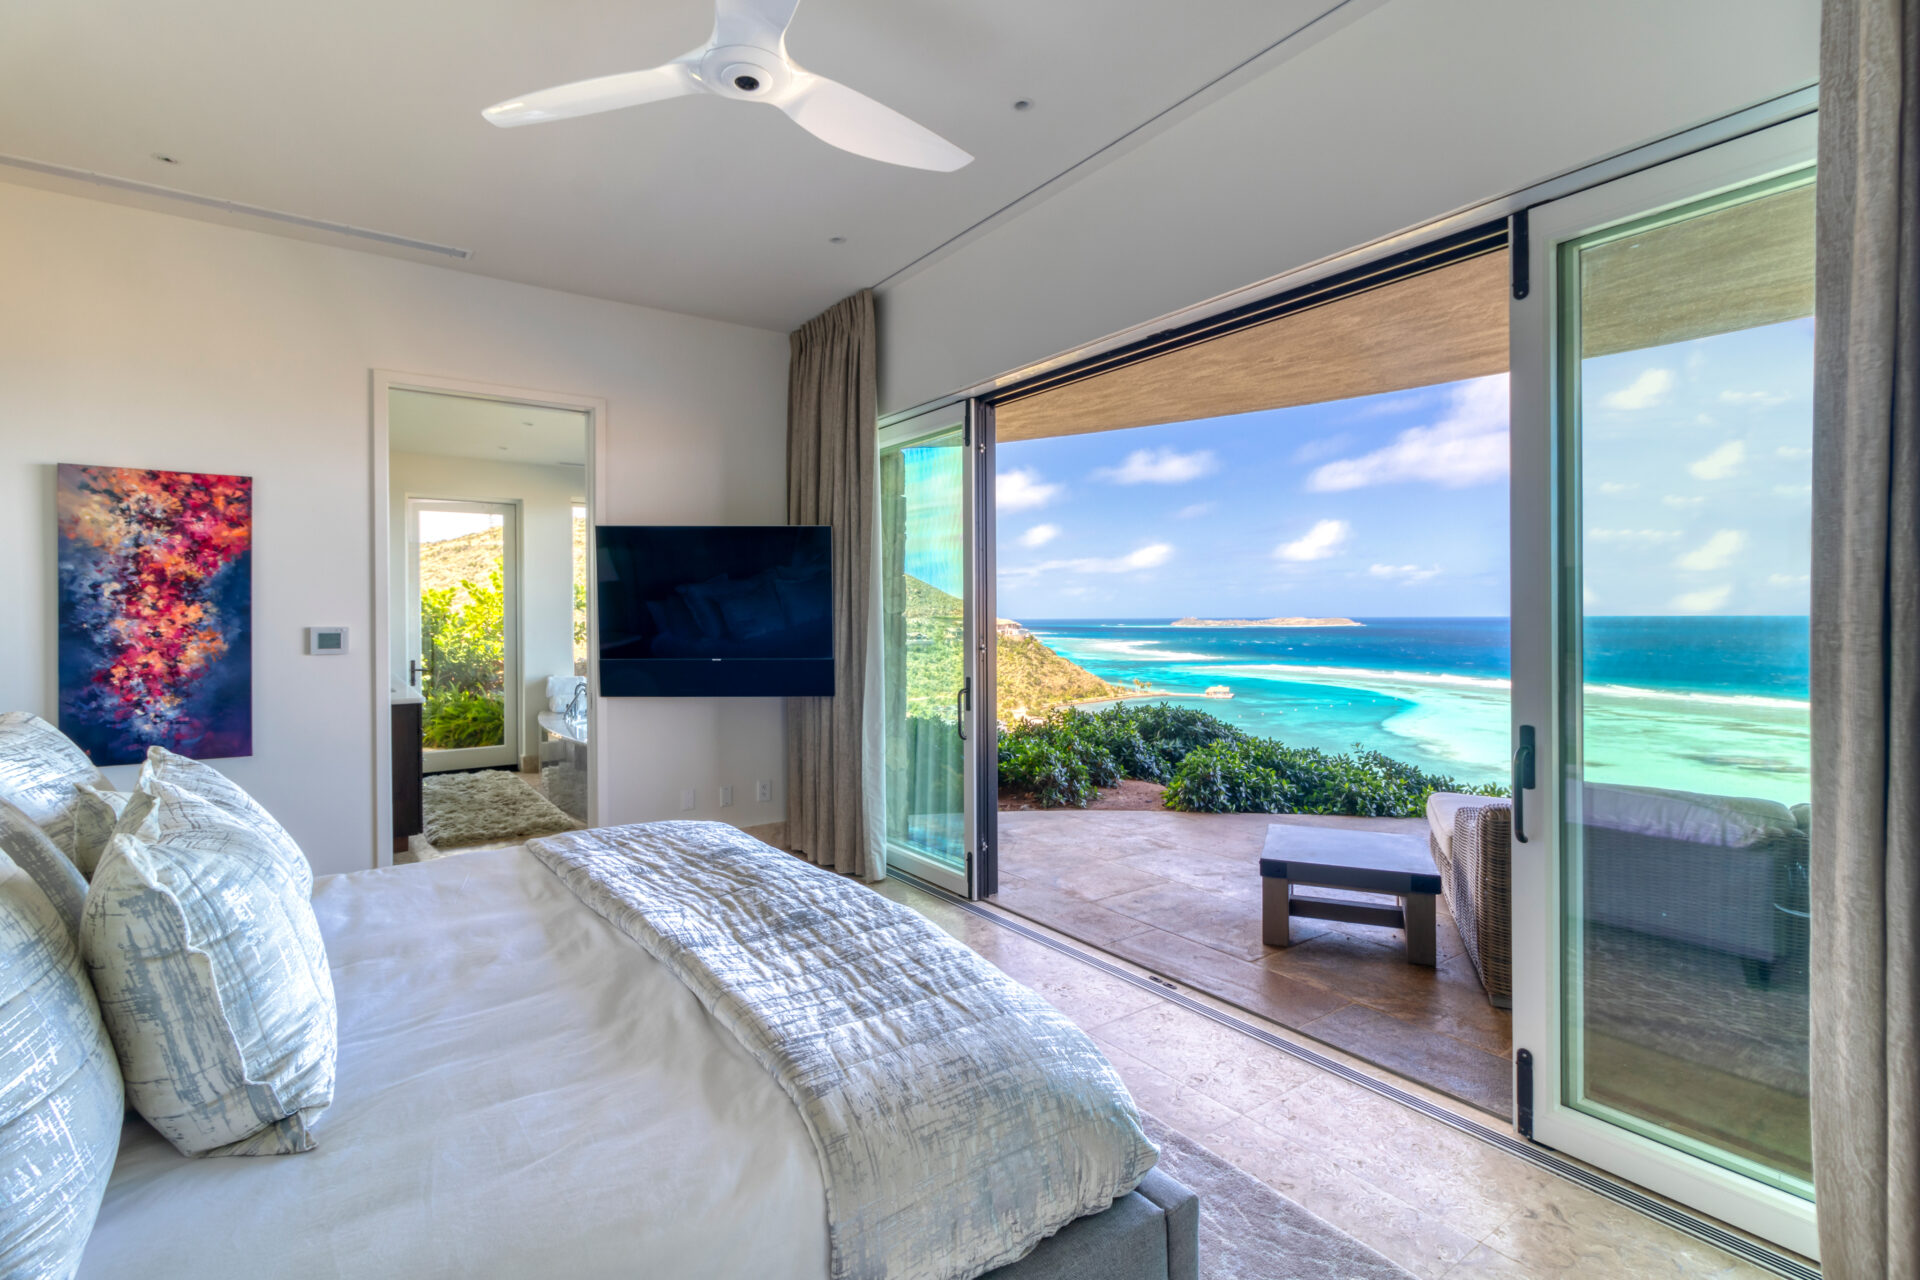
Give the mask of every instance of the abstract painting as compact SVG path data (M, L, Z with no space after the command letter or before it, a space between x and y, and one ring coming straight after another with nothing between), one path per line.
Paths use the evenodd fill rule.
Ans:
M101 766L139 762L152 744L200 760L251 755L251 479L246 477L62 464L57 477L60 728Z

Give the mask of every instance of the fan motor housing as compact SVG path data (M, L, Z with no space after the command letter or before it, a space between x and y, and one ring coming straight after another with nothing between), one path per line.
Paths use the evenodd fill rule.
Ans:
M699 78L713 91L723 96L747 99L766 99L774 97L787 86L790 76L784 59L777 53L748 46L731 46L713 49L701 59Z

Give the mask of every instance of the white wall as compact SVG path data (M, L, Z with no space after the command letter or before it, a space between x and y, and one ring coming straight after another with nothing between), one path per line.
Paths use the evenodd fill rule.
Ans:
M53 468L58 461L249 474L254 477L254 757L220 763L285 823L322 873L369 867L374 843L370 370L384 368L606 398L608 446L598 462L602 520L617 523L751 523L783 520L786 336L498 281L24 187L0 185L0 587L0 708L56 712ZM678 815L679 789L697 786L708 817L718 783L733 782L741 802L725 816L746 825L783 817L782 716L777 700L611 700L597 718L612 766L601 790L610 821ZM345 659L303 656L302 627L342 623L354 629L354 653ZM753 805L753 780L773 780L774 803Z
M522 679L519 756L536 756L542 733L535 717L545 706L546 677L573 673L573 506L586 495L585 468L576 466L502 463L466 458L395 452L390 458L389 652L394 681L404 681L408 662L405 621L409 609L405 502L412 497L512 503L518 507L519 579L519 636ZM580 435L585 439L586 415L581 415Z
M1809 84L1817 75L1818 1L1811 0L1392 0L1265 74L1101 165L1008 220L880 290L881 412L905 409L1191 305Z

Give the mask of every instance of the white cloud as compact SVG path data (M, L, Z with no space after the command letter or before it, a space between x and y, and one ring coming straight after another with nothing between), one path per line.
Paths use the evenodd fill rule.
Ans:
M1773 485L1773 492L1779 496L1789 498L1809 498L1813 489L1809 483L1800 485Z
M1602 397L1601 403L1607 410L1636 411L1651 408L1661 402L1672 388L1675 380L1672 371L1664 368L1652 368L1644 371L1627 386Z
M1210 514L1216 507L1215 503L1208 501L1191 504L1179 510L1176 514L1177 518L1184 519L1198 518Z
M1789 398L1786 394L1776 392L1723 390L1719 396L1720 400L1727 403L1753 406L1761 408L1773 407L1786 402Z
M1054 560L1033 565L1002 569L1003 576L1024 578L1057 572L1089 574L1115 574L1137 572L1156 568L1168 562L1174 554L1174 547L1164 542L1144 545L1125 555L1111 558L1085 558Z
M1432 426L1411 428L1400 433L1392 443L1363 456L1326 463L1311 473L1307 487L1312 491L1333 492L1404 481L1425 481L1454 489L1504 478L1508 468L1508 378L1503 374L1473 380L1454 390L1446 416Z
M1405 565L1373 564L1367 572L1374 577L1396 581L1406 585L1425 581L1438 576L1442 569L1437 565L1425 568L1415 565Z
M1601 493L1610 496L1619 496L1637 490L1640 486L1636 483L1610 481L1601 483L1598 488Z
M1725 569L1746 547L1748 540L1745 531L1724 529L1715 532L1700 547L1679 556L1674 562L1675 567L1689 572L1711 572Z
M1724 479L1736 473L1745 462L1747 445L1742 441L1733 439L1687 466L1689 473L1700 480L1717 480Z
M1120 466L1096 470L1095 476L1118 484L1129 485L1146 483L1163 484L1185 483L1207 475L1218 469L1218 461L1211 450L1202 450L1184 454L1170 448L1136 450L1129 454Z
M1028 468L999 473L996 479L996 501L998 510L1005 512L1033 509L1044 506L1062 491L1063 485L1043 481L1037 470Z
M1300 538L1277 547L1273 553L1279 559L1295 562L1306 562L1328 558L1337 552L1350 533L1350 524L1345 520L1326 519L1316 522L1309 531Z
M1019 538L1020 545L1029 548L1037 548L1055 539L1060 533L1059 526L1043 522L1028 529Z
M1769 575L1768 584L1777 587L1795 587L1809 585L1811 575L1805 574L1794 575L1776 573Z
M1701 505L1706 501L1703 497L1695 495L1680 495L1671 494L1663 496L1661 500L1664 505L1676 509L1691 509Z
M1683 536L1679 530L1590 528L1586 532L1586 536L1590 541L1609 542L1623 542L1647 544L1672 541Z
M1672 608L1683 613L1707 613L1724 606L1733 594L1731 586L1723 585L1678 595L1670 603Z
M1812 456L1812 449L1804 447L1781 446L1775 449L1776 456L1789 460L1799 460L1808 458Z

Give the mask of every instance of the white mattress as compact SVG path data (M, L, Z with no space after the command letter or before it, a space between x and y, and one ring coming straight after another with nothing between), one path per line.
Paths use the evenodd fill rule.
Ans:
M661 965L583 905L525 850L513 848L319 880L313 898L336 984L341 1042L335 1100L318 1124L319 1148L297 1156L187 1160L136 1117L127 1124L117 1165L79 1273L82 1278L519 1277L823 1277L827 1270L825 1195L816 1155L796 1109L775 1082Z

